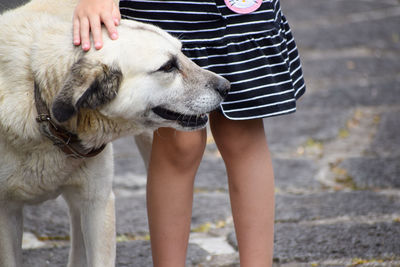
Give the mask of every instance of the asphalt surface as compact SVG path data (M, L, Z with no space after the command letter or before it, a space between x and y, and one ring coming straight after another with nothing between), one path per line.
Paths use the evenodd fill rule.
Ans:
M282 8L290 23L300 51L308 90L298 103L298 111L294 114L264 120L273 159L276 178L276 212L274 262L275 266L400 266L400 37L400 1L396 0L281 0ZM187 266L239 266L236 243L231 216L225 169L214 143L211 138L196 179L196 189L192 222L192 229ZM116 167L114 188L116 192L118 245L117 252L117 266L152 266L145 207L145 191L146 177L144 167L131 137L114 142ZM66 207L61 199L25 208L24 266L36 267L49 266L65 266L67 262L69 230ZM0 8L4 9L19 2L0 0Z

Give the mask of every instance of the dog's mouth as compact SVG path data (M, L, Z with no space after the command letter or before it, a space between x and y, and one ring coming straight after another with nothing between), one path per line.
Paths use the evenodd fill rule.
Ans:
M197 128L205 126L208 120L208 116L205 114L193 115L183 114L166 109L162 107L156 107L152 109L152 111L159 116L164 119L178 122L180 125L184 127Z

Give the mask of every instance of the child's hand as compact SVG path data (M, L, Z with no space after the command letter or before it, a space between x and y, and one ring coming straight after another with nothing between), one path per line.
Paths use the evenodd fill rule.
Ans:
M100 49L103 45L101 29L101 22L105 25L108 31L110 38L114 40L118 38L116 26L119 25L121 17L119 10L113 0L80 0L74 11L73 24L73 41L74 45L81 45L84 51L88 51L90 48L90 31L92 34L95 48Z

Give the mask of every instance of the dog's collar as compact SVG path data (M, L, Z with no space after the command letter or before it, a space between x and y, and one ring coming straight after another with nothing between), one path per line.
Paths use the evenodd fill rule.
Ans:
M39 126L41 133L51 140L55 146L59 147L63 152L69 156L76 158L84 158L93 157L97 155L102 152L106 145L102 145L100 148L88 150L83 147L80 140L77 135L70 132L60 126L51 118L50 113L46 105L40 96L39 87L35 81L34 87L35 103L38 115L35 120L39 123Z

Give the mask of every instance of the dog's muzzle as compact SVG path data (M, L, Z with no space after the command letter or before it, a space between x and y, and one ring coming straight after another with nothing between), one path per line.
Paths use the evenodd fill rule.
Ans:
M207 114L184 114L169 110L161 106L157 106L151 110L157 115L164 119L177 122L180 125L185 128L201 128L205 126L208 122L208 118ZM215 79L212 80L209 84L210 87L214 89L218 93L221 98L221 101L227 96L230 89L230 82L226 79L220 76L215 75Z

